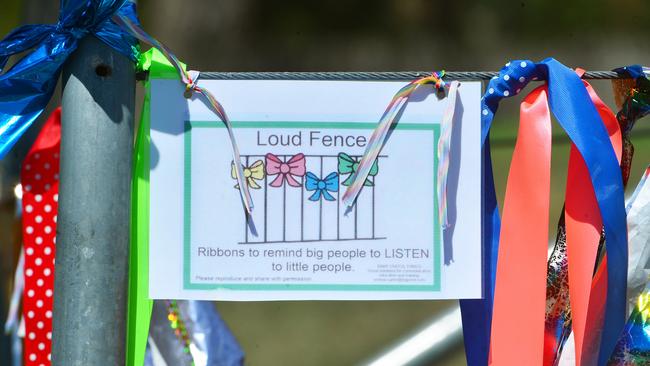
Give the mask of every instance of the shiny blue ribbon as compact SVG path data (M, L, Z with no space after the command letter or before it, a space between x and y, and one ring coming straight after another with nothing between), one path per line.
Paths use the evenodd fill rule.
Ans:
M16 29L0 41L0 73L4 69L10 56L32 50L10 69L0 75L0 158L4 157L9 150L42 112L51 98L57 83L62 66L73 51L77 48L79 40L88 35L93 35L119 52L136 61L139 53L136 40L116 25L111 18L116 12L137 21L134 4L126 0L61 0L58 24L52 25L26 25Z
M627 277L627 232L622 179L618 162L607 131L580 77L572 70L550 57L537 64L527 60L518 60L508 63L489 84L482 100L482 134L484 169L483 190L483 234L484 256L483 260L484 288L484 300L461 300L467 361L469 365L484 365L488 364L492 312L500 225L489 148L489 130L501 98L517 95L531 80L546 80L548 85L550 109L581 154L587 166L596 195L604 226L608 261L608 288L603 329L599 355L599 365L605 365L612 353L625 322L625 293Z

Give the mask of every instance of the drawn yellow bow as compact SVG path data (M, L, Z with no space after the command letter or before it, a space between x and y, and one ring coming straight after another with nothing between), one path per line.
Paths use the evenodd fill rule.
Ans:
M243 170L244 176L249 187L253 189L259 189L262 187L255 181L264 179L265 173L264 164L262 160L258 160L248 167L243 166ZM234 163L232 163L231 170L231 177L236 180L236 171ZM239 185L237 183L234 187L235 189L239 189Z

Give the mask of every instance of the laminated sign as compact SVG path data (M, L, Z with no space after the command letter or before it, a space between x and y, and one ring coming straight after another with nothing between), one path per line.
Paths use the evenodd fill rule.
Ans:
M441 121L450 99L440 95L429 85L419 86L400 111L352 206L345 205L343 198L385 107L405 82L250 80L200 80L198 85L212 93L231 117L234 139L241 154L239 162L233 158L232 140L226 127L200 95L184 98L184 89L177 79L158 78L153 73L149 82L150 164L149 190L150 296L156 299L253 300L356 300L481 298L481 227L480 82L464 82L459 86L451 135L446 195L447 228L443 228L437 193ZM249 216L244 208L235 164L240 164L253 206Z

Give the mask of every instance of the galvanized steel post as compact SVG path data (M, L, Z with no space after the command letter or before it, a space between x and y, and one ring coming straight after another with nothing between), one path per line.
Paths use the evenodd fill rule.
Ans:
M61 161L53 321L53 343L52 360L54 365L76 366L99 365L124 365L125 353L131 181L134 119L135 72L133 62L91 35L80 41L79 47L64 67L63 77Z

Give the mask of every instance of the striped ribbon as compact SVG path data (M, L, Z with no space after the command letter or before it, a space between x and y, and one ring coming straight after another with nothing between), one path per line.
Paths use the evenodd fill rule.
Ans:
M357 169L352 175L350 179L351 183L343 195L342 200L347 207L353 206L368 176L373 164L377 158L386 141L391 126L396 122L396 118L403 107L407 104L412 93L421 85L432 84L439 91L449 87L442 79L445 74L444 70L439 73L433 72L431 75L414 80L403 87L396 93L386 108L377 126L370 137L368 144L360 161ZM448 160L449 154L449 142L444 143L440 142L437 150L444 153L444 158ZM450 96L453 107L448 107L445 113L446 116L450 111L452 115L455 110L456 91L452 94L450 89ZM443 173L441 182L446 182L446 168ZM444 162L441 161L440 166L449 166L448 161ZM451 133L451 128L448 128L446 132L448 138ZM439 184L440 187L446 187L446 184ZM448 118L450 124L453 117ZM443 201L439 200L441 207ZM439 169L438 177L441 178ZM447 118L443 117L443 122Z
M246 214L250 215L254 207L247 183L246 185L243 169L241 163L241 158L234 134L232 124L226 113L224 108L208 90L197 85L200 74L198 71L187 71L183 65L169 48L144 31L140 26L124 15L116 14L113 18L114 22L126 30L132 35L141 41L146 43L161 51L179 73L180 79L185 86L185 91L184 95L187 99L191 98L194 92L198 93L205 98L213 111L226 126L231 144L234 161L236 162L235 166L236 178L240 188L239 190Z
M453 127L453 123L457 102L459 81L452 81L450 85L448 96L449 100L441 122L441 133L437 149L439 163L437 173L437 179L438 209L443 229L450 227L447 212L447 187L448 171L450 163L450 158L451 138Z

